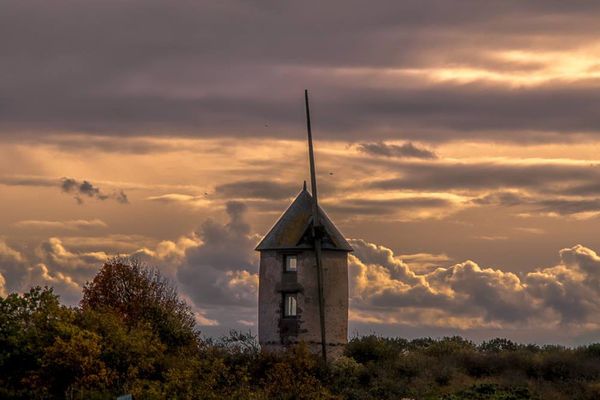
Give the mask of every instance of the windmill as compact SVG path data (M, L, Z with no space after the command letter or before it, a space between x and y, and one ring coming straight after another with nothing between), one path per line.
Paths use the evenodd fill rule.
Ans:
M258 320L259 343L265 351L279 351L299 343L306 343L313 352L321 354L324 360L341 355L348 339L348 253L354 250L318 203L315 163L308 94L305 90L305 103L311 183L311 192L307 191L306 182L294 200L256 247L260 254Z

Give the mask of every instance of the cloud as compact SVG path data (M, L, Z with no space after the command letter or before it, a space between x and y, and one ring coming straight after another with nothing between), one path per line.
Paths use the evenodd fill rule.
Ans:
M600 257L591 249L578 245L560 250L560 263L554 267L542 268L520 275L498 269L481 267L473 261L467 261L446 267L440 267L425 273L416 273L389 249L360 240L351 240L356 252L350 258L351 302L358 314L363 316L371 312L378 315L387 314L387 320L416 325L431 325L452 323L455 329L468 329L490 327L509 329L517 327L535 330L537 325L570 327L582 331L592 326L597 328L597 321L600 316ZM431 320L432 312L439 320Z
M123 190L119 190L113 194L113 198L119 203L124 204L128 204L129 202L128 197Z
M250 227L245 220L246 206L242 203L232 201L227 203L226 208L229 219L228 224L221 224L212 220L208 220L199 228L198 237L200 241L199 246L186 248L185 263L178 269L177 278L182 285L184 290L197 305L233 305L255 307L257 288L257 259L254 253L257 237L250 234Z
M40 263L27 268L27 284L29 287L36 286L46 286L53 287L57 293L66 304L76 304L80 299L83 286L82 284L77 282L73 277L61 271L52 271L46 264Z
M20 176L4 176L0 177L0 184L4 185L13 186L23 186L46 187L52 187L57 185L58 179L36 176Z
M507 207L524 206L528 210L527 215L564 216L571 216L581 219L594 218L600 211L600 199L570 198L561 197L548 199L544 193L526 195L516 192L508 192L500 191L490 193L483 196L472 199L471 203L482 206L498 206Z
M27 261L24 255L20 252L9 246L4 239L0 238L0 274L3 275L4 282L3 286L5 290L12 291L19 290L25 278Z
M6 288L11 291L25 291L35 285L46 285L55 287L57 293L62 296L64 301L72 305L76 304L81 296L81 290L86 281L91 280L103 264L112 256L133 256L151 265L159 267L165 276L175 280L177 269L185 259L185 252L187 248L198 246L200 242L194 237L181 237L175 241L161 241L150 247L140 247L135 237L119 236L119 244L125 240L134 241L125 247L138 249L132 251L120 253L108 253L104 251L78 250L73 247L91 248L91 243L87 242L73 241L72 237L65 240L73 246L68 247L62 239L55 237L48 238L37 245L33 252L20 252L8 246L5 241L0 240L0 274L6 278ZM106 248L113 245L110 243L101 243L100 246ZM97 244L98 238L92 238L92 243Z
M398 255L397 257L404 262L410 265L411 269L416 273L422 273L429 272L437 267L442 264L448 263L451 259L448 255L444 254L416 253L412 254L406 254Z
M95 186L87 180L79 181L72 178L62 178L60 187L62 191L73 195L75 199L79 204L83 204L83 197L92 198L103 201L111 198L122 204L128 204L129 202L127 196L122 189L109 195L101 192L100 188Z
M129 203L128 197L123 190L116 190L109 194L102 192L99 187L95 186L87 180L79 181L73 178L68 178L64 177L59 179L49 177L37 176L20 176L4 176L0 177L0 184L11 186L51 187L59 187L62 192L72 194L78 203L82 205L84 197L92 198L103 201L109 199L113 199L119 203L125 204Z
M38 260L42 263L50 270L67 274L76 280L82 282L93 277L101 265L110 258L110 255L102 251L94 252L74 252L67 249L60 238L52 237L41 242L34 252Z
M399 158L409 158L432 159L438 158L435 152L427 149L418 147L411 142L408 142L401 145L389 144L382 142L376 143L364 143L358 144L359 151L372 155Z
M188 204L194 207L203 207L207 206L211 204L211 200L208 198L208 194L196 196L187 194L175 193L170 193L166 194L146 197L146 200L154 202L162 203L167 204Z
M148 236L137 234L120 234L108 233L103 235L63 236L60 239L64 246L76 252L100 252L105 251L114 254L128 254L143 248L147 248L151 247L156 243L156 239Z
M486 194L482 197L478 197L472 200L473 203L479 205L490 205L513 206L520 205L532 201L518 192L503 191Z
M228 271L226 274L226 285L229 290L229 294L233 296L235 302L243 304L251 301L256 300L259 281L257 273L253 273L246 270L242 270L240 271Z
M515 213L532 215L561 216L580 218L589 218L600 212L600 203L594 190L595 183L600 177L600 170L586 161L572 160L543 160L537 159L523 160L497 159L492 161L470 161L440 160L433 162L420 162L400 161L387 165L388 172L394 171L395 176L382 179L367 180L366 183L373 197L389 196L402 191L405 195L418 192L423 199L428 196L436 196L461 209L476 206L489 206L513 208ZM376 202L367 198L363 201L373 201L375 211L382 208L375 206ZM373 210L368 209L360 212L368 213ZM340 202L343 208L346 202Z
M99 188L95 187L89 182L84 180L82 183L80 183L73 179L69 178L63 178L62 181L61 188L64 192L69 193L73 193L85 195L91 197L95 197L101 200L106 200L109 196L101 195Z
M76 179L63 177L61 178L48 177L37 175L7 175L5 176L0 176L0 185L15 186L25 186L41 188L42 187L59 187L64 193L65 189L76 192L85 180L81 182ZM183 189L187 190L194 189L198 189L198 186L194 185L158 184L151 184L131 181L127 182L102 181L102 185L107 185L113 187L123 185L128 189L139 190L144 190L157 189L164 190ZM126 194L120 189L114 188L107 198L113 198L121 202L128 200ZM94 194L96 188L100 194L103 194L101 190L88 181L83 188L84 192ZM55 153L46 153L45 157L55 157Z
M438 191L449 190L485 190L500 189L506 191L511 188L523 188L532 189L571 184L578 181L592 181L600 178L600 171L595 168L591 168L588 163L530 162L461 162L448 161L432 163L414 163L406 162L395 166L401 176L394 178L373 181L370 187L391 190L397 189Z
M112 0L95 4L72 4L63 0L52 6L38 0L32 8L17 0L4 1L0 24L5 32L1 44L5 73L1 79L0 117L3 136L32 132L39 136L50 131L114 136L135 135L254 136L297 135L302 128L298 122L302 87L315 88L315 121L325 137L364 140L365 131L372 137L399 139L400 135L421 140L451 140L475 136L493 139L521 141L542 140L569 140L573 132L598 133L598 119L590 105L598 101L593 45L598 5L571 3L567 6L556 1L463 3L458 5L434 0L400 2L387 0L372 8L358 2L309 3L295 4L234 2L216 5L206 1L193 4L180 0L165 4L136 0L124 3ZM36 26L44 35L23 31L22 26ZM132 20L136 21L135 33L129 25ZM110 33L97 27L111 26ZM307 32L306 25L318 28ZM399 53L397 41L404 43Z
M543 212L554 213L561 215L576 215L581 214L585 215L588 214L593 215L600 212L600 199L549 199L547 200L541 200L536 204L539 205L539 210Z
M151 196L147 198L147 200L167 203L174 202L186 202L200 200L202 197L183 194L172 193L156 196Z
M454 198L445 198L441 196L415 196L383 199L377 198L353 198L329 199L322 202L329 212L336 213L345 219L367 219L372 220L376 217L392 218L405 221L434 218L442 218L456 211L461 202Z
M279 200L288 199L301 189L295 184L275 181L253 180L246 181L240 181L223 184L215 187L215 193L220 197L232 199L256 199Z
M202 242L195 234L190 236L183 236L175 241L167 240L161 241L152 248L146 247L142 247L128 254L133 257L139 259L151 265L156 265L160 267L161 272L174 281L177 281L177 274L178 270L185 261L186 254L187 250L200 246Z
M87 230L101 228L107 228L108 226L105 222L99 219L93 219L91 220L78 220L56 221L34 220L24 220L16 222L13 225L19 228L42 229L50 229L55 230L59 229L66 230Z
M0 239L0 294L3 290L7 293L27 291L30 287L38 285L54 287L57 292L67 304L75 304L79 301L83 284L95 274L102 262L108 258L104 253L74 253L67 250L58 238L50 238L39 245L34 254L19 251L12 248L4 241Z

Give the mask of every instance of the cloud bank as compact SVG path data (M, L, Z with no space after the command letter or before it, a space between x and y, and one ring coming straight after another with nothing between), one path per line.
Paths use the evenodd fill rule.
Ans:
M556 266L536 269L528 273L517 274L496 268L482 267L471 260L445 267L439 267L427 273L417 273L393 253L390 249L360 240L351 240L356 252L350 258L352 308L359 319L368 315L371 323L407 325L457 329L462 332L477 328L530 329L542 329L597 330L600 313L600 257L592 250L581 245L563 249L559 253L560 261Z
M484 267L471 260L444 266L449 261L446 256L423 253L398 257L388 248L359 239L351 239L355 252L349 256L351 324L368 324L372 329L396 327L396 334L402 334L406 327L425 331L438 329L465 334L478 330L528 331L531 337L542 330L563 330L577 336L592 334L600 329L600 256L589 248L579 245L561 249L557 265L537 268L525 273L513 273L500 268ZM202 224L198 232L174 241L162 241L152 248L143 247L129 254L161 268L164 274L177 283L184 298L192 302L200 324L206 329L255 326L258 281L257 258L253 248L258 238L245 220L246 207L242 203L230 202L226 209L229 221L225 223L208 220ZM93 276L108 256L105 252L70 251L59 238L51 238L40 243L33 254L19 251L0 240L0 275L3 279L1 287L4 292L24 290L34 284L54 286L67 302L75 303L79 298L82 285Z
M306 86L314 90L316 124L327 139L363 140L367 131L370 138L443 141L473 138L522 142L565 142L583 136L597 138L600 126L594 104L599 103L596 28L600 7L589 2L530 1L446 2L438 0L382 1L375 7L356 1L285 3L209 2L108 1L79 3L10 0L2 2L0 16L2 58L5 72L0 79L0 135L9 136L67 132L115 137L144 135L163 136L182 135L200 137L234 136L299 137L298 111L302 106L302 91Z

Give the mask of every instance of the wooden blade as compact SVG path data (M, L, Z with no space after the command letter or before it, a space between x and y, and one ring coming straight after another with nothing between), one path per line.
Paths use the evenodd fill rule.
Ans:
M313 246L314 248L317 272L317 279L320 323L322 356L325 362L327 359L326 331L325 326L325 303L323 286L322 249L322 230L319 212L317 191L316 174L313 146L310 113L308 97L308 91L305 89L305 104L307 124L310 170L311 177L312 205L313 222L312 227L312 234L314 242Z
M318 196L317 192L316 171L313 147L312 133L311 124L309 104L308 96L308 92L309 91L305 90L305 105L307 125L308 140L309 154L310 174L311 182L311 189L313 201L313 207L312 211L313 215L313 225L320 226L320 220L318 217Z

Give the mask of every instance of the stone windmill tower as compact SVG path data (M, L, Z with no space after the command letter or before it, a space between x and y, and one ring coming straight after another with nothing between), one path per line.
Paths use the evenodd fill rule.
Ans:
M326 361L328 352L334 357L342 352L348 336L348 280L347 255L353 249L318 204L315 166L307 91L305 96L312 195L307 191L306 184L293 202L255 249L260 252L259 293L259 341L262 348L268 350L279 350L288 345L303 342L309 345L313 351L320 351Z

